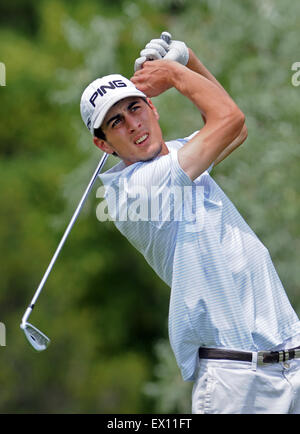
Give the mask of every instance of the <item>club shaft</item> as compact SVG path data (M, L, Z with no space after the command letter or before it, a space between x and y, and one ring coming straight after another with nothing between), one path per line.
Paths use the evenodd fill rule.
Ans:
M69 223L55 252L41 281L32 299L30 304L26 310L24 315L22 319L22 324L26 322L38 298L49 275L62 248L76 220L87 197L97 177L106 161L109 155L105 153L102 157L88 185Z

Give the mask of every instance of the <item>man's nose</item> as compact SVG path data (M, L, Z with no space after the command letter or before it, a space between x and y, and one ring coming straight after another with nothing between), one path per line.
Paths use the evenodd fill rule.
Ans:
M137 130L140 126L141 124L139 120L136 117L128 115L126 118L126 122L127 128L130 133L132 133Z

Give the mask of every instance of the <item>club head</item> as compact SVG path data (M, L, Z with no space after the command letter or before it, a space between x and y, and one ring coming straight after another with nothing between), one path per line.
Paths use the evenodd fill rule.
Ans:
M35 350L40 351L46 350L50 343L51 342L49 338L39 330L31 324L27 322L21 324L21 328L24 332L26 337Z

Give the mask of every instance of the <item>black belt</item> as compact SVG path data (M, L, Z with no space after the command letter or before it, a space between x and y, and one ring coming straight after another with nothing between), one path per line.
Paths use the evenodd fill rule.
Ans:
M200 347L199 350L199 358L204 359L230 360L237 361L241 361L252 362L254 353L250 352L242 352L234 350L229 350L212 348ZM284 362L291 359L300 358L300 346L297 347L280 351L262 351L256 352L257 356L257 364L263 364Z

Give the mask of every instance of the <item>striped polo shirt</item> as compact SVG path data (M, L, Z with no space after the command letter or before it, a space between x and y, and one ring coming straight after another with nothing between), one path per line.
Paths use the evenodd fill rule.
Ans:
M194 380L198 350L201 346L251 351L270 350L300 333L300 322L290 303L267 250L239 213L236 208L206 170L193 182L178 164L177 151L193 136L168 142L169 153L147 162L139 162L126 167L122 161L103 174L99 175L105 187L105 197L109 212L116 226L135 248L141 252L149 264L171 289L169 311L169 336L171 345L184 381Z

